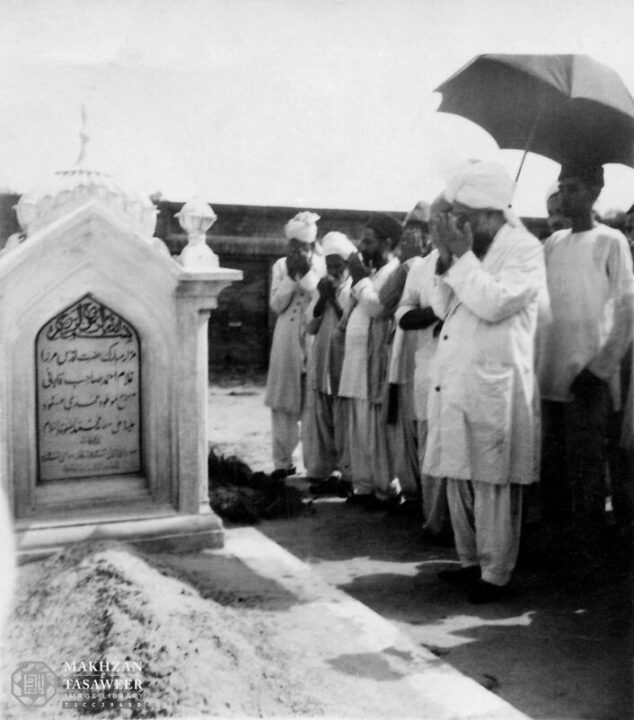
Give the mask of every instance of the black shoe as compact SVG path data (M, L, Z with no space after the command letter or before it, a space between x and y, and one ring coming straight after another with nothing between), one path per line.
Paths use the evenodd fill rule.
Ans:
M357 493L350 493L346 499L347 504L360 507L366 510L375 511L385 510L386 506L385 502L380 500L372 493L363 494Z
M313 478L309 487L310 493L317 495L337 495L339 494L341 479L338 475L333 474L324 479L319 479Z
M468 601L473 604L483 604L499 600L507 593L507 585L496 585L480 579L471 587L468 597Z
M456 569L439 571L438 576L441 580L457 587L465 588L469 588L481 581L480 580L480 567L475 565L473 566L463 567Z
M340 478L337 485L337 495L342 498L348 498L352 493L352 483L351 481Z
M325 479L310 478L309 492L314 495L323 495L328 493L327 483Z
M385 502L386 511L390 514L400 514L403 512L406 501L402 493L389 497Z
M274 470L270 475L271 478L276 480L283 479L287 477L296 473L296 468L293 466L289 468L279 468Z

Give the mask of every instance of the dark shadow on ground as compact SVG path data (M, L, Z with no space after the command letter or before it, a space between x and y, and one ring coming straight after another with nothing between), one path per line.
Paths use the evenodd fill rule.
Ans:
M295 555L315 566L326 578L385 618L399 623L413 639L533 718L563 719L619 720L631 716L632 702L631 663L631 585L628 562L629 549L622 547L611 557L582 566L557 555L554 549L526 541L510 593L501 602L478 606L468 603L464 592L441 583L436 572L457 560L453 549L425 544L416 519L362 510L335 499L314 501L315 516L261 523L259 529Z
M455 560L455 551L451 548L434 546L424 542L419 521L409 515L393 514L382 511L370 511L350 505L340 498L317 499L312 504L313 512L298 519L266 521L256 526L266 535L283 546L292 542L293 553L302 559L314 561L341 560L363 557L394 562L409 562L433 556L438 559ZM384 542L376 543L377 537L383 538Z
M195 589L203 598L212 600L224 606L273 611L284 611L302 602L293 594L272 579L258 575L237 558L203 553L172 553L149 553L144 558L158 569L166 568L171 575Z
M360 654L343 654L334 659L330 660L329 664L339 671L357 677L363 677L378 681L390 681L397 680L405 676L394 670L391 666L388 660L379 653L362 653Z

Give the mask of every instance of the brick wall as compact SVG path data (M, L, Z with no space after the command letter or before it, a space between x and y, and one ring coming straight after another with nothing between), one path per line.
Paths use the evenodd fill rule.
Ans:
M211 315L209 325L209 358L211 371L242 370L266 370L275 317L268 307L270 280L273 262L285 254L286 242L283 232L284 224L300 209L287 207L260 207L213 204L218 218L208 235L208 243L219 257L221 266L240 269L244 275L243 281L223 290L219 297L218 307ZM318 224L320 237L332 230L344 231L353 240L358 239L369 218L375 213L370 212L312 208L305 208L316 211L321 218ZM159 215L156 234L165 240L173 255L179 253L186 242L186 237L174 216L183 204L158 201ZM392 213L397 219L402 220L405 213Z
M223 290L219 297L218 307L211 315L209 325L209 361L212 373L230 370L266 370L275 317L267 308L272 264L285 253L286 242L283 233L283 225L300 209L288 207L266 207L213 204L218 218L208 235L208 243L219 257L221 266L243 270L244 279ZM305 208L316 211L321 217L318 224L320 237L332 230L344 231L353 241L358 241L369 218L377 213L352 210ZM181 209L183 203L157 200L158 215L155 235L165 241L173 255L178 254L186 243L186 237L174 215ZM19 229L13 208L19 195L0 195L0 248L12 233ZM539 237L544 236L545 220L525 218L528 227ZM405 213L391 213L400 221Z

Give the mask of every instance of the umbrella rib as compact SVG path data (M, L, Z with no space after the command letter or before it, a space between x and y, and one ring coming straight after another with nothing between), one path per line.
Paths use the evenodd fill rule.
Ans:
M527 137L522 157L515 179L515 183L517 184L527 156L533 142L537 129L538 125L543 113L544 105L541 101L538 106L538 110L532 123Z

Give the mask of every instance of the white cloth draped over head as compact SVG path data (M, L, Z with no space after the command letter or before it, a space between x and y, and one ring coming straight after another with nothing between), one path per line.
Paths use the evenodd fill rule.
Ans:
M315 241L317 233L317 222L320 218L318 214L308 211L302 211L289 220L284 227L285 235L288 240L292 239L296 239L302 242L311 243Z
M350 255L356 253L357 250L355 246L343 232L333 231L326 234L321 241L322 253L324 256L333 255L338 255L344 260L348 259Z

